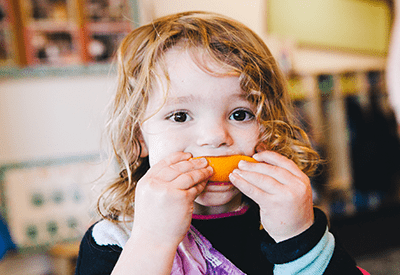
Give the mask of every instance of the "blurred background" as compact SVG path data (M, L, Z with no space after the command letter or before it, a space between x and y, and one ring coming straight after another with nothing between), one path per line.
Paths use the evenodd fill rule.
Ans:
M204 10L222 13L246 24L264 39L286 75L298 122L306 129L314 146L326 161L312 181L315 204L329 214L331 227L345 247L361 266L373 274L400 274L400 224L400 180L399 105L396 101L400 96L388 79L400 79L400 75L394 77L388 66L400 44L393 46L395 20L400 5L394 0L212 0L0 0L0 241L0 274L73 274L80 239L87 228L97 217L94 210L95 196L107 178L115 176L116 172L107 166L104 141L102 137L107 105L115 88L115 75L114 54L119 42L129 31L160 16L176 12L191 10ZM400 57L391 63L400 66Z

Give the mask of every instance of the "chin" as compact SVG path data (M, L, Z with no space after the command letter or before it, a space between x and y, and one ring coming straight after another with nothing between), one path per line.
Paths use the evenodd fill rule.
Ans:
M233 211L241 205L241 194L239 190L235 188L229 192L203 192L196 198L195 203L203 207L208 207L213 208L214 212L218 209L218 213L224 213Z

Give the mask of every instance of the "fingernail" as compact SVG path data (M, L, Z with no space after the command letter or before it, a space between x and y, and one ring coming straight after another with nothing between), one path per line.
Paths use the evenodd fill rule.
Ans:
M198 158L200 159L196 159L196 161L198 164L202 164L203 165L207 164L207 160L204 158Z
M243 160L240 160L238 164L238 167L241 168L245 167L247 164L247 162Z
M257 153L252 156L255 160L260 161L259 158L259 154Z
M238 169L234 169L231 174L241 175L240 172L240 170Z
M229 177L231 181L234 180L238 179L240 175L237 170L233 170L235 171L231 171L233 172L229 174Z

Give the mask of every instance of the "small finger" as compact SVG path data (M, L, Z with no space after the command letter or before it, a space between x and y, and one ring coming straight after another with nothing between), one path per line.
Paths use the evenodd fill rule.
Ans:
M208 166L208 161L204 158L200 158L198 159L190 159L187 161L182 161L172 165L170 165L171 168L178 171L178 172L183 173L188 172L193 170L198 169L204 168Z
M245 171L257 173L263 175L269 176L273 178L282 184L286 184L287 185L298 181L298 180L297 176L292 173L288 170L284 168L266 163L252 163L244 161L240 161L238 167L241 171Z
M192 198L193 200L193 202L196 198L198 196L202 193L205 188L207 184L207 181L203 181L195 185L191 188L187 190Z
M285 187L285 186L274 178L268 175L261 174L261 173L243 170L237 169L235 169L231 174L238 176L242 179L249 184L254 186L266 193L271 194L276 194L280 192L287 187Z
M165 167L161 170L159 171L158 175L162 178L167 181L170 181L174 180L183 174L188 173L195 170L206 168L208 165L207 159L203 158L199 158L201 159L197 159L183 160L181 161Z
M301 171L301 170L293 161L282 155L276 152L270 151L264 151L258 153L253 156L253 158L260 162L264 162L269 164L272 165L283 168L287 170L293 174L298 177L304 177L305 174Z
M233 185L237 188L245 195L251 199L255 202L260 205L261 203L265 202L266 198L271 195L263 190L257 186L250 183L246 180L239 174L234 171L234 172L229 175L229 177Z
M190 159L191 158L191 154L190 153L180 152L176 152L163 159L157 163L153 165L152 169L149 170L151 174L155 175L156 174L160 172L164 168L179 162Z
M207 181L212 175L213 174L213 170L211 166L207 166L206 168L198 169L193 170L185 173L180 174L172 183L178 188L184 190L190 189L191 188L201 182Z

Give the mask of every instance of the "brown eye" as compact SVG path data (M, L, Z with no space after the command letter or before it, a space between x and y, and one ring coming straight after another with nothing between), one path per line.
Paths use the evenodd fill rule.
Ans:
M244 110L237 110L233 112L230 117L231 120L240 121L246 121L250 120L254 118L254 116L250 111Z
M190 120L191 119L187 112L182 111L178 111L176 112L175 112L168 117L168 119L173 121L174 122L182 123Z

